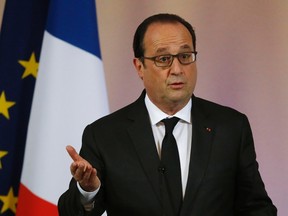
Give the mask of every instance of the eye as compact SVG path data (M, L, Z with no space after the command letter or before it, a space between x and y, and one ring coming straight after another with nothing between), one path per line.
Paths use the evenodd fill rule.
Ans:
M179 57L183 60L185 60L190 59L192 54L190 53L183 53L179 54Z
M168 55L164 55L162 56L158 56L154 59L158 62L161 63L166 63L170 61L171 61L172 56Z

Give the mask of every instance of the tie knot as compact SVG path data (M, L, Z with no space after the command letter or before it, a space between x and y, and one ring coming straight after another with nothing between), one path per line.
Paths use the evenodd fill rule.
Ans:
M172 134L173 130L175 126L179 120L179 118L175 117L171 117L173 118L166 118L161 121L164 123L165 127L165 134Z

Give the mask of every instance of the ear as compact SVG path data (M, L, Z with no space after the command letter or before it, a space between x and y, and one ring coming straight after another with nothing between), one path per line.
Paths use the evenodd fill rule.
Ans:
M143 72L144 66L143 64L138 58L134 58L133 61L134 66L137 72L139 77L143 80Z

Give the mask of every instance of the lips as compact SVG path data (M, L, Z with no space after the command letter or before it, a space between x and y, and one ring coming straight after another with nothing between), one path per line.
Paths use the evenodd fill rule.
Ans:
M170 83L169 86L173 89L179 89L183 88L184 84L183 82L172 82L174 83Z

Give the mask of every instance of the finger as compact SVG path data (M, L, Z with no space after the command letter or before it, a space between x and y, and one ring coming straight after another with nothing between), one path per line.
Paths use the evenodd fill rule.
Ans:
M71 172L73 171L74 175L73 176L78 178L76 179L82 179L86 172L91 172L89 171L93 169L93 168L90 164L85 161L86 162L81 161L79 162L75 162L71 164Z
M91 175L97 176L97 170L94 168L93 167Z
M70 156L73 160L73 161L77 162L75 161L83 160L83 159L76 151L72 146L68 145L67 147L66 145L66 150Z
M80 182L80 180L81 182L85 173L85 171L83 171L87 168L85 168L85 164L83 163L80 163L76 164L77 168L75 169L74 174L72 174L76 181Z
M101 184L99 179L96 174L97 173L96 169L92 167L88 167L82 178L82 179L79 183L82 188L87 191L95 191L98 187L99 189L100 184Z
M93 169L92 167L87 167L86 171L83 173L82 180L84 182L89 182Z
M78 168L78 164L75 162L73 162L70 166L70 171L73 177L75 175L76 171Z
M92 179L90 178L95 178L97 177L97 173L96 169L91 166L87 167L85 172L83 174L82 179L86 181L90 181Z

